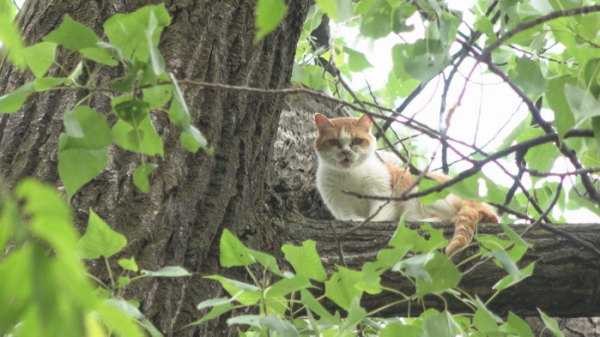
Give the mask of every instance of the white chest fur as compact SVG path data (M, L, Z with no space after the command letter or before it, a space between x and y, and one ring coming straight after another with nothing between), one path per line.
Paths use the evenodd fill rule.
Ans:
M372 154L361 166L346 170L339 170L320 163L317 174L317 185L323 199L335 217L342 220L361 220L373 213L376 202L368 199L363 199L344 193L343 190L355 192L368 195L390 196L392 192L389 173L384 164ZM386 220L392 220L398 217L396 206L392 205L386 209Z
M389 172L381 160L374 155L368 158L361 166L348 170L339 170L320 163L317 173L317 183L318 189L324 201L336 219L343 220L362 220L379 211L373 221L394 221L399 220L401 214L407 211L406 220L413 221L421 220L432 221L450 220L456 215L456 211L450 206L453 195L449 195L446 199L439 200L433 204L425 206L415 199L390 203L384 206L385 201L381 201L356 197L342 192L345 190L367 195L373 195L386 197L392 195L391 181Z

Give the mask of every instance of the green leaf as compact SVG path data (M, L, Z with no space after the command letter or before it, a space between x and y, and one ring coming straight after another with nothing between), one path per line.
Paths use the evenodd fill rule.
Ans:
M504 140L502 144L496 149L499 151L507 148L511 146L512 146L512 144L524 131L526 129L531 125L531 118L532 120L531 114L527 114L526 118L522 121L519 124Z
M272 285L268 288L267 295L268 297L272 297L285 296L292 292L296 292L305 289L313 287L309 279L305 276L300 275L296 275L290 278L285 277Z
M117 288L122 288L130 284L131 282L131 278L127 276L119 276L118 279Z
M68 80L64 78L39 78L35 80L34 81L34 90L37 92L41 92L52 87L65 83Z
M0 212L0 251L4 251L8 242L13 238L13 233L15 234L22 230L22 226L20 220L20 215L16 203L10 199L6 198L3 200L2 209ZM16 237L14 241L18 242L22 239Z
M283 274L279 268L276 261L274 257L268 254L252 250L248 250L248 255L254 260L260 264L268 270L277 275L283 277Z
M257 29L254 41L255 43L274 30L285 16L287 8L283 0L258 0L256 7L256 25Z
M186 135L182 134L180 138L182 145L188 150L194 153L201 147L209 154L212 154L212 148L209 148L206 140L197 128L191 125L191 119L188 108L182 93L173 74L169 74L174 87L173 93L175 98L171 103L169 114L170 121L180 126L182 130Z
M419 197L419 201L424 205L430 205L434 203L438 200L446 198L450 192L446 187L439 192L435 192ZM424 191L429 189L434 188L441 184L440 182L430 180L426 179L422 179L419 183L418 187L419 191Z
M164 58L160 53L158 49L156 44L152 42L154 32L158 26L158 23L155 15L153 11L150 11L149 16L148 24L148 28L146 31L146 35L147 41L149 48L150 62L155 75L158 76L164 72Z
M525 247L529 248L533 246L524 240L510 227L506 224L502 224L503 230L504 230L504 234L517 246Z
M396 247L392 249L383 249L378 252L376 262L368 262L363 265L362 270L362 277L364 285L368 287L372 286L379 287L379 276L391 268L402 260L408 252L412 246L410 244L406 246ZM364 288L362 289L372 294L374 289L368 289ZM380 293L379 289L374 293Z
M355 72L361 72L365 70L374 66L369 62L364 54L355 50L344 46L344 51L348 56L348 64L350 71Z
M158 166L157 164L148 163L144 163L138 167L135 171L133 175L133 179L134 185L144 193L149 193L149 184L148 175L152 173Z
M360 323L363 319L367 317L367 313L365 309L360 306L360 298L356 297L352 299L348 313L348 315L344 322L340 328L340 330L344 331L348 331L348 330L352 331L355 329L356 325Z
M509 287L518 283L524 279L531 276L533 273L535 262L532 262L526 267L520 270L520 277L515 279L512 275L508 275L496 283L492 288L498 291L501 291Z
M113 58L113 56L109 50L103 48L98 46L97 42L95 47L85 48L80 50L84 57L95 62L111 66L117 66L118 62Z
M249 254L249 249L244 246L228 229L224 229L221 237L220 248L220 264L224 267L243 266L251 265L254 261Z
M227 320L228 325L239 324L243 324L248 325L262 329L262 325L260 323L261 316L255 315L242 315L234 317L233 317Z
M234 297L228 298L227 297L211 299L201 302L197 307L198 311L208 307L215 307L223 305L230 303L234 300L235 300L236 296L232 296Z
M392 32L392 9L388 2L384 0L377 0L375 4L365 13L359 29L361 34L361 35L374 39L385 37Z
M352 16L353 14L352 4L350 0L315 0L315 3L319 5L322 11L326 13L331 19L338 23L346 20Z
M80 61L72 72L69 74L67 84L68 84L72 83L70 82L77 83L76 79L82 74L83 70L83 61Z
M149 58L149 42L146 36L146 31L149 25L150 12L153 12L156 18L157 28L153 31L151 41L153 45L158 45L163 28L169 25L171 21L169 14L162 4L154 6L144 6L132 13L124 14L117 14L108 19L104 24L104 30L110 42L110 44L120 49L125 55L133 60L136 59L143 63L148 62Z
M576 119L581 119L587 117L600 116L600 102L594 98L592 94L588 91L577 87L567 83L564 86L564 94L566 97L569 106L573 114Z
M544 321L546 327L557 337L564 337L564 335L560 329L556 320L548 316L538 308L537 308L543 321Z
M504 251L512 261L517 262L522 258L524 254L527 250L527 248L523 246L515 246L510 249L507 247L511 246L512 242L507 240L503 240L495 236L483 235L476 238L481 243L480 247L480 251L482 255L488 254L489 251ZM498 266L502 266L497 260L493 260Z
M131 259L120 259L118 262L119 265L125 270L130 270L136 272L138 271L138 266L136 262L134 257L129 258Z
M63 20L58 28L51 32L43 38L43 41L52 42L76 51L87 48L95 47L97 42L101 41L99 37L88 27L74 20L66 13Z
M550 107L554 112L555 121L553 123L557 130L560 142L568 130L573 128L575 124L575 119L571 110L564 91L565 84L576 85L576 78L562 76L548 80L548 86L545 97Z
M597 147L600 148L600 116L596 116L591 118L593 133L594 131L594 139L595 137Z
M320 25L322 21L322 13L319 6L317 5L312 5L310 8L308 13L303 27L304 31L310 33Z
M200 147L204 149L207 154L212 155L214 150L210 147L208 147L207 141L197 128L193 126L183 129L183 132L180 138L182 145L189 151L194 153L197 152Z
M412 47L412 55L404 54L403 57L404 68L410 76L424 83L428 81L433 77L439 74L445 68L448 63L448 51L439 40L418 40Z
M77 191L77 190L102 172L108 163L108 155L105 150L94 150L78 148L58 151L58 169L59 175L65 187L69 200Z
M530 148L524 158L531 168L542 171L549 171L552 167L554 162L560 153L558 148L554 145L550 143L547 143ZM524 130L522 134L517 139L519 143L545 135L545 132L539 128L529 128ZM534 181L535 177L533 177Z
M514 83L518 85L522 89L525 94L537 97L545 92L547 86L546 81L537 63L525 57L516 58L516 70L519 74L513 78Z
M380 337L394 337L398 336L409 337L417 337L421 336L423 332L422 328L418 326L405 324L401 322L391 322L382 329L380 333Z
M488 37L488 41L487 39L486 44L495 42L497 39L493 29L493 25L490 20L487 16L481 16L474 24L474 28L481 32L486 34Z
M314 280L322 282L326 280L327 275L324 269L321 261L316 250L316 242L312 240L307 240L302 243L302 247L298 247L291 245L284 245L281 249L285 255L286 260L291 264L298 275L303 275Z
M143 95L143 101L149 104L151 108L159 108L163 106L171 99L172 95L172 90L170 85L155 85L149 88L142 89Z
M261 297L260 288L253 285L222 277L218 275L213 275L211 276L206 276L203 278L211 279L219 281L225 290L232 296L237 296L236 300L244 305L252 305L258 302ZM240 294L238 293L243 292Z
M63 123L65 126L65 131L68 136L74 138L80 138L84 136L83 130L79 124L79 121L77 121L77 117L75 114L75 110L67 109L63 115ZM60 145L60 140L59 143Z
M299 337L300 335L294 326L290 323L277 317L269 316L261 317L259 321L262 326L272 329L278 332L281 336L286 337Z
M104 301L107 304L113 307L132 318L139 320L140 325L144 327L147 330L151 337L164 337L153 324L134 306L128 302L124 300L116 298L111 298Z
M120 120L113 126L112 133L114 139L117 144L123 148L129 150L152 156L158 154L162 157L164 155L163 144L161 139L154 128L154 127L149 116L141 121L137 128L122 120Z
M523 278L519 270L514 261L510 258L506 252L502 250L497 251L492 251L484 255L485 257L489 256L493 256L507 272L509 272L513 279L518 279Z
M67 132L60 135L59 146L59 151L74 149L84 149L95 150L104 149L112 143L112 134L104 115L100 114L86 106L78 106L74 111L66 110L63 121ZM70 137L69 133L75 135Z
M485 333L487 335L488 335L500 332L498 326L494 318L492 312L489 311L481 301L478 297L475 303L477 307L477 311L473 317L473 323L478 331Z
M445 311L428 318L423 321L423 326L424 336L429 337L456 337L456 330L458 327L456 323L452 317L449 312Z
M22 105L27 98L29 94L35 91L35 82L32 81L25 84L14 91L10 93L4 95L0 97L0 112L7 113L13 113L19 110Z
M362 282L362 276L360 272L355 271L336 265L338 271L333 274L329 280L325 282L325 295L339 306L348 311L352 301L355 297L360 299L363 292L355 287L358 284Z
M2 41L2 53L7 53L10 61L21 69L25 69L26 62L23 53L24 47L20 31L14 20L17 10L17 8L11 0L0 0L0 41Z
M84 235L77 243L78 254L81 258L88 259L94 259L103 256L107 258L117 253L123 249L127 243L127 239L121 234L113 230L90 208L90 212L87 229Z
M168 266L164 267L157 271L142 270L140 274L146 275L150 277L180 277L191 276L194 274L189 272L185 269L179 266Z
M147 103L136 98L128 95L115 97L111 100L111 104L114 110L116 115L121 119L130 124L134 126L138 124L144 119L148 116L149 110L149 106Z
M398 271L405 268L405 275L416 279L423 280L430 283L432 282L431 276L429 274L425 269L425 265L436 256L432 253L428 253L430 254L417 255L401 261L391 270Z
M200 319L185 326L187 327L197 325L203 323L203 322L213 318L221 315L234 309L234 307L230 302L225 304L213 307L213 309L206 315Z
M528 323L524 320L515 315L511 312L509 312L508 319L507 321L508 325L515 329L520 337L534 337L534 336Z
M180 142L184 148L190 152L195 153L201 148L201 144L196 141L193 136L189 135L188 133L182 132L180 136Z
M28 66L32 71L36 77L43 77L53 63L55 58L56 43L48 42L41 42L26 48L23 51L23 56L24 56Z
M410 251L417 253L418 252L429 252L437 249L444 248L448 241L439 237L443 234L439 230L435 231L429 226L425 224L420 228L431 235L430 240L427 240L416 231L405 226L404 222L405 214L403 214L401 218L398 226L392 238L387 245L394 247L409 247Z
M457 286L461 278L461 274L450 258L436 251L433 253L435 257L426 263L424 269L430 275L432 282L428 282L421 279L416 279L417 291L420 298L429 293L440 294L450 288Z
M336 316L330 314L314 297L308 290L303 289L300 291L301 295L301 300L302 304L312 311L319 315L322 321L328 324L333 325L342 325L341 320Z

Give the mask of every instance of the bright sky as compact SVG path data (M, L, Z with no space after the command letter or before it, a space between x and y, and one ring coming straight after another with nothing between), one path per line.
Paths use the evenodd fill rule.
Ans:
M448 133L450 137L472 144L477 136L476 145L481 146L494 138L500 127L510 120L507 125L484 150L494 150L502 141L528 114L528 109L510 87L493 74L486 73L486 67L482 66L475 69L466 88L460 107L456 109ZM356 90L366 86L365 77L374 91L386 85L388 74L393 65L391 48L396 44L405 42L398 36L391 34L385 38L371 42L350 36L356 36L357 28L342 28L339 35L347 36L346 40L350 46L365 53L373 68L365 69L364 76L355 76L351 84ZM439 114L444 81L433 78L423 91L408 107L404 114L409 116L422 109L415 119L439 130ZM459 68L459 72L455 75L447 96L447 108L458 102L458 98L465 84L465 78L471 70L475 62L472 58L466 58ZM566 211L564 215L567 220L572 223L600 222L600 217L585 208L579 211ZM494 163L484 166L483 172L498 184L506 186L512 185L512 179L507 176ZM449 0L449 7L463 12L463 17L466 22L474 22L475 16L467 10L475 4L476 0ZM413 16L408 23L414 25L415 31L411 33L403 33L402 37L410 44L423 36L424 27L420 20ZM416 139L419 146L428 148L433 152L439 144L424 135ZM563 172L574 168L565 160L558 159L552 171ZM466 161L454 165L457 173L472 166ZM518 171L513 160L506 163L505 167L514 175ZM547 121L553 120L553 113L543 108L542 115ZM437 153L432 169L441 167L441 153ZM460 158L449 150L449 163ZM449 52L452 54L459 50L460 46L456 42ZM526 187L532 183L526 174L523 180ZM463 153L468 154L471 150L465 147ZM448 67L446 75L451 71ZM481 117L478 125L479 112Z

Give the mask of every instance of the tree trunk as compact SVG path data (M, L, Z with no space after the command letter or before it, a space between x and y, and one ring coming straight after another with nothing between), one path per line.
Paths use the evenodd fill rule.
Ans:
M72 199L76 225L83 232L90 206L116 230L127 236L128 244L120 257L134 256L142 269L154 270L170 265L179 265L199 274L192 278L143 280L126 288L124 296L141 302L140 310L166 334L173 334L189 323L202 317L195 305L204 300L222 295L223 290L212 281L201 279L204 275L233 273L219 268L218 239L223 228L228 228L250 246L273 253L281 242L270 220L275 214L264 201L270 199L267 173L273 159L273 147L284 97L184 87L184 95L192 113L192 123L198 126L215 150L214 157L204 153L190 154L180 145L178 127L169 123L165 113L153 113L153 122L165 144L165 158L148 158L160 165L151 177L150 194L142 194L132 183L132 173L140 162L140 156L113 145L108 149L110 160L106 171L81 189ZM259 42L253 44L256 0L167 0L163 3L172 16L172 24L164 30L160 45L168 70L178 78L271 89L289 86L296 46L311 0L288 1L288 14L277 30ZM24 176L33 176L60 187L57 169L57 141L62 128L62 112L87 94L82 90L33 94L16 114L0 115L0 174L11 189ZM147 4L146 0L123 1L53 0L28 0L18 20L27 45L32 45L58 26L66 13L91 28L102 37L102 23L116 13L131 12ZM0 65L0 95L10 92L34 77L29 73L22 74L4 59ZM181 331L181 335L225 335L228 328L223 318ZM60 47L55 60L69 71L79 62L78 55ZM109 99L98 94L91 99L91 107L102 114L110 111ZM107 81L120 75L119 69L106 67L98 76L98 81ZM108 275L104 265L90 265L93 273L106 280ZM49 77L64 76L57 67L51 67ZM116 123L115 116L108 115L109 124ZM233 270L243 279L245 273Z

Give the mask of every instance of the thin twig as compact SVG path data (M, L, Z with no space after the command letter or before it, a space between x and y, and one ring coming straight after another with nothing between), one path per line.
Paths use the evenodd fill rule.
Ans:
M518 24L518 26L504 34L483 50L482 55L487 58L490 54L492 50L496 49L509 39L519 33L551 20L563 17L581 14L586 14L600 11L600 5L594 5L592 6L588 6L553 12L528 22Z
M330 226L332 230L336 244L337 245L340 262L344 267L347 267L347 265L345 261L342 247L341 243L337 235L335 228L333 224L333 221L329 221Z

